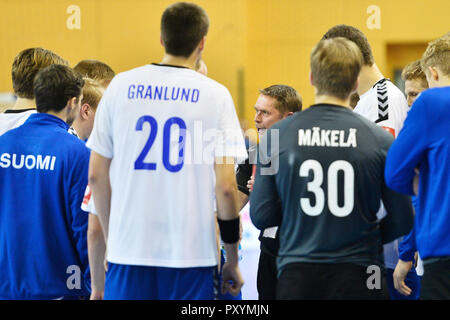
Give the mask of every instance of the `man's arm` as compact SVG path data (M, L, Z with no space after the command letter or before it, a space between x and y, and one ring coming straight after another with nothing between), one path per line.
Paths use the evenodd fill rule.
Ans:
M405 194L414 195L414 185L417 181L415 168L418 168L426 155L428 130L431 130L427 123L427 114L430 112L426 108L423 94L414 103L405 121L404 125L397 138L392 145L389 150L386 161L385 174L386 184L394 190Z
M281 204L275 184L275 176L271 174L269 175L261 175L261 165L258 164L255 175L255 179L253 187L250 197L251 206L250 207L250 215L252 222L256 228L262 230L271 227L281 225Z
M91 284L92 290L90 300L102 300L104 296L105 273L104 264L106 246L105 241L99 219L96 215L89 213L88 240L88 247L89 261L91 276Z
M111 160L102 156L94 151L92 150L89 167L89 183L91 187L96 208L100 224L102 228L106 244L107 242L108 235L111 195L111 188L109 176L109 171Z
M239 293L244 282L238 266L239 221L239 209L237 193L237 187L234 169L234 160L231 158L221 158L216 160L214 167L216 178L216 186L215 186L217 206L217 215L222 239L226 253L226 262L223 267L223 274L222 293L230 292L231 294L236 295ZM232 283L228 283L231 279Z

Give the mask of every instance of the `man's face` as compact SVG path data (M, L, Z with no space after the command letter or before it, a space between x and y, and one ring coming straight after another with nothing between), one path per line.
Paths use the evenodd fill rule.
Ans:
M406 80L405 83L405 93L407 100L408 105L410 108L420 93L428 88L428 86L420 79L414 79L410 80Z
M255 104L254 108L256 112L254 120L255 121L255 125L260 135L264 133L265 129L269 129L272 125L279 121L284 117L275 107L276 102L277 103L276 99L269 96L264 95L260 94Z

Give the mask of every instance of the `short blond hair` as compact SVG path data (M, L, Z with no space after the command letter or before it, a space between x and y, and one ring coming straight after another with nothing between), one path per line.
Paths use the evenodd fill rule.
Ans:
M103 86L99 81L86 77L83 78L83 79L85 83L82 91L83 93L83 97L81 102L82 106L84 104L89 104L95 111L102 97L103 93Z
M435 67L439 69L445 76L450 76L450 33L447 33L446 35L429 43L427 48L422 57L421 62L421 66L424 72L429 67Z
M314 84L318 91L318 95L322 95L326 94L343 99L347 99L354 88L357 79L364 62L362 54L358 47L354 42L342 37L328 39L322 40L313 48L310 59L312 77Z

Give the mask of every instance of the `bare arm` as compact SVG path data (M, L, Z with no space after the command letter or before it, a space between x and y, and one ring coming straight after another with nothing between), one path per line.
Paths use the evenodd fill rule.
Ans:
M111 160L102 156L94 151L92 151L90 160L89 171L89 183L91 187L98 216L103 232L105 239L105 243L107 243L108 232L109 228L110 203L111 199L111 188L109 176L109 171Z
M89 214L88 239L88 247L89 261L91 277L91 288L92 286L91 300L96 300L103 299L104 293L105 274L104 263L105 254L106 246L100 222L97 216L93 214Z
M216 187L215 187L217 203L217 215L220 220L232 220L239 217L239 207L237 191L237 186L234 169L234 161L230 158L223 158L216 161L214 168L216 176ZM223 267L223 276L222 293L226 293L228 291L234 295L238 294L244 282L238 266L238 246L239 240L234 243L223 243L226 251L226 262ZM228 283L231 279L232 284Z

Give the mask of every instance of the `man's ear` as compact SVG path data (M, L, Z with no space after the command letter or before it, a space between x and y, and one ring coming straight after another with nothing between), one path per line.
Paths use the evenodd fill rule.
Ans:
M80 111L80 115L84 120L88 119L92 110L91 106L89 104L85 103L86 104L81 105Z
M78 99L75 97L71 97L73 98L69 99L66 105L66 109L67 107L69 112L74 109L77 105Z
M287 112L283 115L283 119L284 119L294 114L293 112Z
M313 87L314 86L314 82L312 72L311 70L309 74L310 83Z
M429 66L428 69L431 75L431 78L435 81L439 81L439 73L437 69L435 67Z
M350 97L353 93L357 92L358 87L359 85L360 79L359 75L356 80L353 88L350 94Z
M206 36L202 36L204 37L200 40L199 46L198 44L198 49L199 53L203 51L205 46L206 40Z
M161 34L160 36L160 43L164 48L164 42Z

